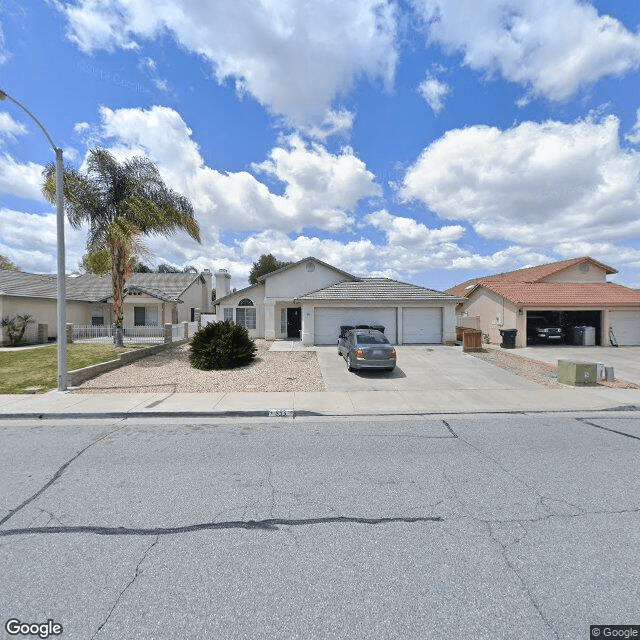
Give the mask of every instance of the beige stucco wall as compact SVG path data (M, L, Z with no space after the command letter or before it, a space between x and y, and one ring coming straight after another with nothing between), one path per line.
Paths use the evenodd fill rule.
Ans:
M48 337L57 337L57 303L56 299L50 299L15 296L1 296L0 317L7 317L11 318L17 315L30 315L36 324L48 324ZM94 305L84 302L66 301L66 323L91 324L91 310Z
M471 294L470 298L463 304L460 312L480 317L480 328L483 334L488 337L490 343L502 343L502 338L500 334L500 329L517 329L516 346L526 346L525 323L526 315L519 315L517 306L492 291L481 288Z
M265 280L265 298L282 299L292 299L296 297L328 286L346 279L346 277L333 270L315 261L311 260L300 264L281 273L270 276ZM307 263L313 263L314 271L307 271Z
M606 274L605 270L592 263L587 263L589 267L588 271L584 272L580 270L580 264L543 279L543 282L568 283L591 283L606 282Z

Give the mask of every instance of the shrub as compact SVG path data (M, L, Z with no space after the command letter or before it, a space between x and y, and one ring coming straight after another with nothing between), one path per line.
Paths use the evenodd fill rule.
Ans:
M27 325L34 322L29 314L19 315L12 318L6 317L0 321L0 325L5 328L6 328L11 346L18 346L22 341Z
M228 369L249 364L255 357L257 350L254 341L250 338L246 327L235 324L229 321L226 321L207 325L194 334L190 347L189 361L193 367L204 370L221 369Z

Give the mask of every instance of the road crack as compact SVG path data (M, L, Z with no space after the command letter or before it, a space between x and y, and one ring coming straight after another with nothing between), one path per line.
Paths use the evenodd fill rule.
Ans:
M141 566L149 553L159 541L159 536L157 536L153 543L145 550L135 569L134 576L119 594L116 600L105 619L99 626L91 638L93 640L100 632L107 623L124 595L137 579L141 572Z
M15 515L40 496L50 487L57 482L64 473L68 467L84 453L93 446L122 429L125 428L126 424L110 431L101 437L95 440L87 445L61 466L58 469L50 479L37 491L31 496L24 501L9 512L5 517L0 520L0 527L8 521Z

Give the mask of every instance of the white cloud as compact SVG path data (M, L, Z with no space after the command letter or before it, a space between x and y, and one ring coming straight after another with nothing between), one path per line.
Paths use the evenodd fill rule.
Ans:
M620 149L617 118L611 116L599 122L582 121L571 124L550 121L543 123L526 122L506 131L486 126L476 126L450 131L426 148L417 161L407 172L398 194L405 200L419 200L444 219L468 221L484 237L502 239L532 247L552 246L563 238L570 238L572 242L589 242L596 238L602 241L622 241L640 235L640 155Z
M32 162L22 164L16 161L8 154L4 153L0 158L0 193L3 193L23 198L34 200L44 200L41 191L43 166Z
M640 144L640 107L636 112L636 122L630 133L625 136L626 139L633 144Z
M307 127L303 129L306 134L312 138L324 140L331 136L338 135L346 135L352 130L355 114L345 109L339 110L329 110L326 115L323 121L318 124Z
M15 140L17 136L25 134L27 130L23 124L14 120L8 112L0 112L0 142L3 137Z
M19 266L23 271L49 273L55 272L57 267L57 225L55 212L42 215L0 208L0 254L7 256L10 260ZM73 229L66 222L65 230L66 267L68 272L75 270L84 252L85 240L85 234L81 231Z
M450 86L430 75L418 86L418 91L436 114L440 112L444 106L444 99L450 92Z
M362 161L347 147L337 154L331 154L320 144L307 145L297 136L292 136L271 151L267 160L253 166L253 170L282 185L282 193L276 193L248 171L223 173L206 166L190 130L177 112L169 108L156 106L148 110L101 108L101 124L91 130L91 136L100 139L119 159L141 153L156 162L167 184L191 199L200 222L211 240L217 239L219 229L236 231L277 229L288 232L313 227L334 232L352 223L355 209L361 199L379 195L380 188Z
M640 35L628 31L622 23L608 15L600 15L590 3L573 0L411 0L415 10L427 21L429 38L452 51L461 51L464 55L464 63L474 69L491 74L498 73L508 80L521 84L534 96L545 96L555 101L565 101L581 88L606 76L622 74L640 65Z
M365 220L373 226L384 231L387 239L388 244L406 248L425 249L444 243L458 241L464 234L464 227L458 225L445 227L437 229L433 229L410 218L392 215L385 210L381 210L366 216Z
M347 92L358 77L380 78L388 86L392 85L397 57L395 46L395 5L388 0L347 0L337 3L331 0L319 0L301 3L297 0L282 0L278 2L245 0L77 0L75 4L62 7L68 20L68 36L87 54L99 49L137 48L136 38L154 38L168 30L185 49L204 57L212 63L218 82L233 78L239 91L250 93L264 106L300 125L323 119L336 96Z

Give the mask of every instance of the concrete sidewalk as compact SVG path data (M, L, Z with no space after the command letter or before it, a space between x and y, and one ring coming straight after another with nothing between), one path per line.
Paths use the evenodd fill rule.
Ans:
M314 392L114 394L78 394L54 391L33 395L0 395L0 419L33 418L103 418L158 416L200 417L267 416L290 415L355 416L492 413L619 410L640 410L640 390L598 387L588 388L547 389L538 387L534 389L498 389L476 388L471 387L464 389L435 389L427 394L418 394L413 390L398 390L376 391L367 390Z

